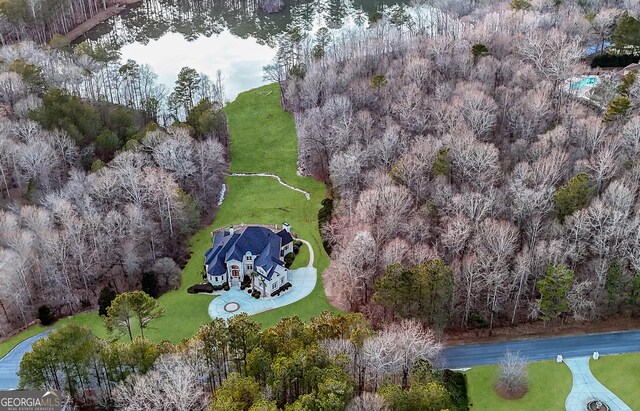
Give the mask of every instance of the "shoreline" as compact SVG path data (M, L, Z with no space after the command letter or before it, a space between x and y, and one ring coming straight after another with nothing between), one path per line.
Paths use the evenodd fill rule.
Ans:
M118 3L100 11L89 19L79 24L63 36L64 39L67 44L71 44L75 40L94 28L101 23L118 14L125 10L130 6L139 4L143 2L143 0L119 0Z

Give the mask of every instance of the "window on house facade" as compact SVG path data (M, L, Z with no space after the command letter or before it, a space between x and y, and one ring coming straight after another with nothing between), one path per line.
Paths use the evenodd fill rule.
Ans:
M253 270L253 266L252 264L248 264L247 266L247 270Z
M273 283L272 286L272 290L275 290L277 286L277 283Z

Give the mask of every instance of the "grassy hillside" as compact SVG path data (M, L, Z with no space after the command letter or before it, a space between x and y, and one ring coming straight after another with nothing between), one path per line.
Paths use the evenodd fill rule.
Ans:
M274 324L283 316L296 315L306 320L324 310L335 310L327 301L322 285L320 273L330 262L322 246L317 225L317 213L326 190L325 186L311 178L297 176L297 142L294 123L291 115L280 108L277 83L241 93L236 100L225 108L228 118L231 143L231 172L265 172L279 175L285 182L310 193L312 199L307 201L303 194L280 185L275 179L264 177L227 177L227 196L219 210L214 223L195 234L190 241L191 258L183 270L181 288L159 297L159 303L167 310L164 317L151 323L144 335L154 341L168 340L175 343L192 336L200 325L210 320L206 310L213 297L206 295L190 295L185 291L189 286L201 281L201 273L204 253L211 243L211 231L216 228L231 225L259 223L264 224L281 224L286 221L290 223L294 232L311 243L315 251L315 265L318 269L318 282L311 295L291 305L256 315L256 319L266 327ZM87 325L98 336L108 338L107 333L99 316L94 312L79 314L59 321L56 326L69 322ZM0 356L7 352L19 342L43 330L43 327L33 327L0 344ZM309 258L309 251L304 246L293 267L305 266Z

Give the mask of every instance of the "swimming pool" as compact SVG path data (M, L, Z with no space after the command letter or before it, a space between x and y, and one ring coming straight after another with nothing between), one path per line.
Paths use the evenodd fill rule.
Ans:
M599 80L597 77L587 77L582 79L577 82L571 84L571 89L578 89L582 88L586 86L591 86L597 84Z

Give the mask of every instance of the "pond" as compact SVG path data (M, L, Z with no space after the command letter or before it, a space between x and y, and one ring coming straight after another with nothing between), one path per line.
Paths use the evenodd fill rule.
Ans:
M271 63L276 53L276 37L293 25L311 33L322 27L336 29L357 24L366 24L369 15L373 12L397 5L398 0L375 1L309 0L285 0L285 7L281 12L270 14L263 13L254 1L214 0L146 0L139 5L131 8L96 27L77 41L86 40L104 42L119 50L123 61L130 59L149 65L158 76L158 81L171 90L180 68L188 66L214 79L219 69L222 73L226 99L234 100L238 92L263 85L263 66Z

